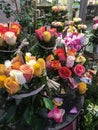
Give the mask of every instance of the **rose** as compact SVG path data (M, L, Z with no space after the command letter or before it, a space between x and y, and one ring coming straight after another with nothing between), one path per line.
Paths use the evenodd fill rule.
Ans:
M73 70L76 75L81 76L82 76L82 75L85 71L85 67L83 65L79 64L77 64L74 68Z
M21 85L26 83L26 81L25 77L24 77L22 72L19 70L11 70L9 74L10 76L10 77L14 78L17 83L21 84Z
M76 56L68 56L67 59L66 66L70 68L71 67L74 65L75 57Z
M80 82L78 85L78 90L80 94L84 94L85 93L87 89L87 85L83 82Z
M12 69L14 69L19 70L21 65L23 65L23 63L21 62L14 62L16 63L12 63Z
M43 32L45 31L45 27L44 26L40 28L36 30L35 29L36 36L37 36L39 40L43 40Z
M61 66L61 64L59 60L58 60L51 61L51 65L50 63L51 68L56 70L60 68Z
M14 78L9 77L5 79L4 84L4 85L6 89L9 94L13 94L17 93L20 89L20 85L14 80L12 79Z
M37 62L35 63L33 69L34 67L34 75L38 77L41 76L42 72L40 63Z
M83 64L85 63L86 59L84 56L81 55L77 57L75 61L79 63L79 62Z
M4 86L4 82L6 78L6 75L0 75L0 88L3 88Z
M63 48L59 48L55 50L54 51L54 55L57 55L59 60L61 61L65 61L66 59L65 52Z
M15 31L17 35L20 34L21 28L22 28L20 24L16 22L12 22L10 26L10 29L16 30Z
M33 68L32 68L28 65L25 64L20 66L20 71L23 72L23 76L25 77L26 81L28 81L32 79L34 71Z
M54 54L57 55L60 53L65 53L65 52L63 48L59 48L55 50L54 49Z
M50 43L51 37L51 33L48 31L44 31L43 34L43 40L48 43L49 41Z
M54 60L54 58L53 54L51 54L46 57L46 61L50 61Z
M65 110L64 109L60 109L56 107L53 107L55 108L48 113L48 118L52 118L57 122L61 123L62 122L62 118L65 112Z
M67 50L67 55L77 56L76 55L76 49L75 48L71 48Z
M65 61L66 59L66 57L64 53L58 53L58 59L61 61Z
M4 64L0 64L0 75L4 75L5 73L5 68Z
M71 70L68 68L64 66L65 67L61 67L58 71L59 74L61 78L65 79L70 77L72 74Z
M16 37L14 32L8 31L4 34L4 40L5 40L7 44L11 45L15 45L16 43L16 41L17 37Z

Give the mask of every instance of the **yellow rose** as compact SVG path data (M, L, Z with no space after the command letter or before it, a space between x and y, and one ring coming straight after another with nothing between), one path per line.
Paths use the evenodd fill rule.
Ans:
M41 67L42 72L45 68L45 62L43 58L39 58L37 61L40 65Z
M43 39L45 42L49 42L51 39L51 33L48 31L44 31L43 34Z
M33 70L34 68L34 75L39 77L39 75L40 77L42 73L41 66L37 61L36 64L35 63Z
M84 94L85 93L87 89L87 85L83 82L80 82L78 85L78 90L80 94Z
M76 59L76 62L84 64L86 60L86 58L85 57L81 55L82 56L78 56Z
M4 75L5 71L5 67L4 64L0 64L0 75Z
M17 93L20 89L20 85L14 80L12 79L14 78L8 77L7 77L4 82L5 87L7 91L9 94L13 94Z
M6 76L4 75L0 75L0 88L3 88L4 86L4 82L6 78Z

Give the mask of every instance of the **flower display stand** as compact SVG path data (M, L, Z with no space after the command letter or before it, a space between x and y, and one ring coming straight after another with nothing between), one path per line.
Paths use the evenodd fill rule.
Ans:
M79 121L82 109L84 102L84 96L81 96L80 101L76 104L78 111L77 113L71 114L70 113L66 114L65 115L63 119L63 122L59 124L59 123L47 126L46 126L45 130L75 130L79 128Z

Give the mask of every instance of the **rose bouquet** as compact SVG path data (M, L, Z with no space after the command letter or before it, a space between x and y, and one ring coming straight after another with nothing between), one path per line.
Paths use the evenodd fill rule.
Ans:
M0 43L0 47L3 46L5 46L5 44L11 46L11 45L15 45L16 43L17 38L20 33L21 29L22 28L20 24L15 22L11 22L9 25L7 24L0 23L0 40L1 38Z
M57 30L54 28L49 28L44 26L36 30L35 31L36 35L39 41L39 43L41 46L48 47L54 47L55 43L55 40L57 36Z
M3 60L7 60L6 59L11 57L12 54L13 56L13 54L16 50L20 44L19 45L20 41L19 43L21 31L22 28L20 24L16 22L11 22L7 24L0 23L0 58L2 63L5 61Z

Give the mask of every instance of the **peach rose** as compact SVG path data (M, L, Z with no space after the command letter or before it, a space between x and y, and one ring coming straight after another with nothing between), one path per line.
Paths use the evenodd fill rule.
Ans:
M4 34L4 39L8 45L15 45L16 43L16 41L17 37L16 37L14 32L8 31Z
M26 80L27 81L31 80L33 76L34 71L33 68L32 68L28 65L25 64L20 66L20 71L24 73L23 74Z

